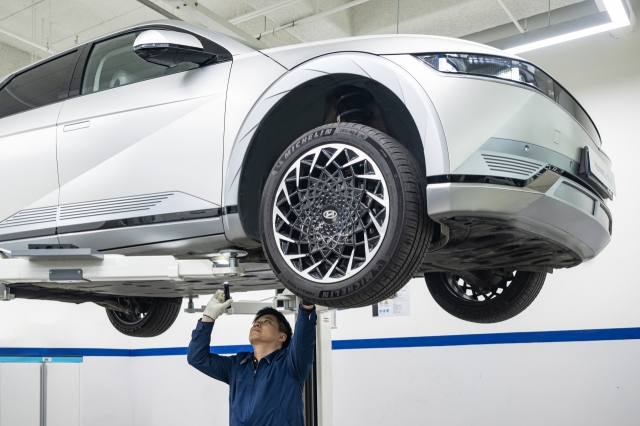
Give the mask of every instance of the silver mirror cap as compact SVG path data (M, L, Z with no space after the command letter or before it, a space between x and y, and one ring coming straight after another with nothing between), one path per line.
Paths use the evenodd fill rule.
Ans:
M194 36L190 34L179 32L160 30L147 30L140 34L134 42L133 49L137 56L148 62L167 67L173 67L182 63L192 63L200 65L212 62L217 58L216 54L205 52L202 43Z
M134 42L134 50L141 48L145 45L157 45L174 46L185 47L203 51L203 44L194 36L187 33L164 30L148 30L141 33Z

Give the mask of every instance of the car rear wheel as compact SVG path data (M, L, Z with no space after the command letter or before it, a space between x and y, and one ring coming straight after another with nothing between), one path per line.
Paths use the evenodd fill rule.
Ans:
M117 301L119 305L126 309L121 310L117 310L106 308L107 315L112 324L117 330L126 335L134 337L152 337L160 335L171 327L180 312L182 298L156 298L134 297L118 297Z
M547 274L543 272L507 271L499 269L490 270L426 273L425 278L428 288L435 300L445 311L463 320L480 323L493 323L503 321L518 315L531 304L541 290Z
M289 290L308 301L331 307L355 307L369 305L392 295L409 282L424 256L433 227L426 210L426 178L418 163L402 145L387 135L364 125L349 123L338 123L319 127L304 135L287 148L274 167L264 189L261 205L261 234L266 256L279 279Z

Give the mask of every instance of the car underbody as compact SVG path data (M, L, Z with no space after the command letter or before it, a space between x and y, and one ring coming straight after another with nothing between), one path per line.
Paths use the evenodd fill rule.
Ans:
M581 260L577 253L550 240L546 240L507 221L487 218L457 217L440 221L435 231L426 256L415 276L428 272L454 272L492 270L546 272L559 268L567 268L579 265ZM259 249L250 250L247 260L241 263L246 272L244 276L180 282L170 281L127 281L70 283L66 282L24 283L10 285L11 292L16 298L50 300L74 303L92 302L106 306L113 302L118 297L187 297L195 295L213 294L217 290L222 289L225 282L229 283L232 291L239 292L285 288L278 280Z
M430 249L418 270L419 273L429 272L498 269L514 271L549 272L557 268L567 268L579 265L582 259L574 252L552 241L546 240L507 221L487 218L456 217L441 221L440 234L432 243Z

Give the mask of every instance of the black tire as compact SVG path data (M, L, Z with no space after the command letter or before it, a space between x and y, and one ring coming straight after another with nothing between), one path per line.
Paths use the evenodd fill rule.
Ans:
M427 215L426 202L426 177L419 165L405 147L384 133L363 125L351 123L336 123L319 127L302 136L288 147L274 166L266 182L261 202L260 222L262 242L266 256L273 270L284 286L303 299L323 306L349 308L367 306L389 297L402 288L413 276L425 254L434 227ZM309 252L321 253L321 265L304 276L304 262L316 262L318 258L310 256L299 261L299 268L290 259L287 263L284 250L291 250L289 244L278 238L283 234L282 228L275 230L277 222L274 204L282 197L281 184L286 185L293 179L290 168L295 167L302 171L304 160L310 168L307 175L298 179L291 201L286 197L296 218L291 227L302 221L295 215L299 213L307 219L312 216L318 227L306 226L308 241L320 242L306 245ZM374 188L372 182L348 166L349 161L337 159L330 163L329 153L342 152L348 159L352 148L376 165L375 175L384 177L386 208L364 193L363 188ZM340 169L331 181L312 180L313 170L336 170ZM325 161L326 165L317 167L307 160L314 150L322 149L317 162ZM380 218L375 227L379 231L378 223L386 226L386 232L378 234L370 229L376 217ZM292 244L294 252L304 253L304 244ZM313 185L303 191L300 179L306 179ZM320 282L305 278L315 273L317 280L328 279L338 281ZM320 214L319 203L335 203L337 207L323 207ZM371 215L359 216L360 203ZM359 170L371 170L373 166L358 163ZM336 143L341 147L332 151L323 147ZM294 211L296 193L302 209ZM366 247L365 262L356 260ZM326 224L327 214L335 219L335 224ZM328 247L340 238L348 242ZM331 256L335 257L335 266L327 271L330 263L334 261ZM326 189L337 181L342 183L332 187L335 191ZM349 261L346 245L353 253ZM365 216L370 217L369 225L365 224ZM362 236L367 243L357 243ZM341 277L341 268L347 271ZM321 154L326 156L322 161Z
M534 300L539 293L545 281L546 273L542 272L528 272L520 271L507 273L503 271L476 271L474 277L468 278L474 271L468 271L465 279L454 273L428 273L424 275L428 288L434 299L445 311L463 320L479 323L492 323L504 321L517 315L526 309ZM490 284L486 285L481 288L477 286L478 279Z
M117 299L121 305L129 307L130 312L126 313L106 308L107 315L112 324L117 330L126 335L134 337L154 337L163 333L171 327L180 312L182 302L182 298L145 298L121 297Z

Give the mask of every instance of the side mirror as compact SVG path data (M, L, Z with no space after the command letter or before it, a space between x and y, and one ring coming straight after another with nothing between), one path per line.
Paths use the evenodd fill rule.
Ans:
M210 53L204 51L202 43L194 36L190 34L178 32L162 30L148 30L141 33L134 42L133 48L138 57L148 62L168 67L173 67L185 62L198 64L202 64L214 60L218 55Z

